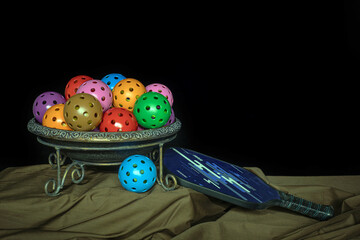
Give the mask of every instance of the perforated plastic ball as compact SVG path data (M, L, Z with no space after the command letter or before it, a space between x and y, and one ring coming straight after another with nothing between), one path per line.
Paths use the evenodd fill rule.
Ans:
M79 87L78 92L79 93L86 93L91 95L98 99L102 107L102 110L105 111L109 109L112 105L112 99L113 97L111 89L105 83L100 80L91 80L85 82Z
M159 93L155 92L147 92L140 97L136 102L134 108L134 113L137 120L139 124L145 128L158 128L164 126L168 121L171 115L171 107L166 97Z
M147 86L146 87L147 92L157 92L165 96L168 100L171 106L173 106L173 101L174 101L172 92L171 91L168 87L162 84L158 83L154 83Z
M56 104L48 109L45 113L43 118L42 125L46 127L59 129L64 130L72 130L67 124L64 117L64 104Z
M110 89L113 90L113 89L118 82L126 78L121 74L119 73L110 73L112 74L108 74L100 80L107 84Z
M157 171L156 167L152 161L148 157L141 155L132 155L124 160L120 166L118 174L118 177L122 186L129 191L140 193L148 191L154 184L156 180L157 175Z
M135 102L142 94L146 93L146 89L144 85L139 81L135 79L131 78L126 78L118 83L113 89L113 106L116 107L120 108L124 108L132 112L133 112Z
M89 80L92 80L93 78L86 75L79 75L70 79L65 88L65 97L67 101L71 96L72 96L76 94L78 89L80 86L80 85Z
M90 131L97 127L100 123L102 119L103 114L102 107L99 101L93 96L89 94L85 93L79 93L69 98L65 104L64 111L64 115L66 123L74 130L79 131Z
M136 119L133 113L125 109L121 108L112 108L104 112L102 121L99 128L101 132L121 132L132 131L136 131L138 127L138 124Z
M42 120L45 113L48 109L54 105L66 102L65 98L60 94L56 92L50 91L41 94L36 98L33 104L33 114L36 120L40 123L42 123Z
M165 125L165 126L170 125L174 123L176 119L175 117L175 113L172 107L171 109L171 115L168 121Z

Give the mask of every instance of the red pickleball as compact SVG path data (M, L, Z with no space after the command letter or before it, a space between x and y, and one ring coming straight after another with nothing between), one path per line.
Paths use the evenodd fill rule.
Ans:
M119 132L132 131L136 131L138 127L138 124L136 119L133 113L125 109L121 108L112 108L108 110L103 114L103 119L101 123L99 128L101 132Z
M67 84L65 88L65 97L67 101L71 96L72 96L76 94L79 87L85 82L89 80L92 80L93 78L86 75L79 75L70 79L70 80Z

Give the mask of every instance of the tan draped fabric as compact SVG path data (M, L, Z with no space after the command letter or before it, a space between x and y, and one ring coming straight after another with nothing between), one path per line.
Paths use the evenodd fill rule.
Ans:
M60 196L50 198L44 194L44 182L56 177L56 172L47 165L36 165L27 167L9 168L0 172L0 239L112 239L249 239L360 239L360 176L291 177L287 176L265 176L259 168L248 168L275 187L312 201L324 204L333 204L337 216L327 221L321 222L278 207L262 210L247 210L207 196L190 189L181 187L174 191L166 192L158 185L148 192L140 194L129 192L123 189L118 180L116 172L105 172L87 169L84 180L78 185L71 183L69 175Z

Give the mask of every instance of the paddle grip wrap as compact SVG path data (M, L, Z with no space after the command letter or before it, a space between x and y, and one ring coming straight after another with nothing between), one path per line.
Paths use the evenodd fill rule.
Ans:
M317 204L313 202L294 196L293 195L282 192L279 191L281 202L280 201L280 206L291 210L297 212L315 219L323 221L333 217L334 213L334 209L331 205L327 205Z

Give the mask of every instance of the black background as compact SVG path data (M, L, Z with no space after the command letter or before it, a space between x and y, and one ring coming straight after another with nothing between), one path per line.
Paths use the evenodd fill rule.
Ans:
M63 94L65 86L72 77L83 73L99 80L108 73L116 72L139 80L145 85L156 82L166 84L174 94L174 111L183 124L177 139L168 145L186 147L243 166L257 166L269 175L324 175L359 174L357 147L358 139L358 91L360 51L360 19L359 2L348 1L337 5L296 3L281 5L251 5L159 6L158 11L109 7L90 10L68 8L66 12L56 15L52 11L30 14L18 26L12 27L3 37L6 42L2 47L3 73L2 122L4 143L1 168L46 163L48 154L53 150L38 143L35 136L27 131L26 124L32 117L32 104L36 97L44 91L56 91Z

